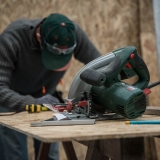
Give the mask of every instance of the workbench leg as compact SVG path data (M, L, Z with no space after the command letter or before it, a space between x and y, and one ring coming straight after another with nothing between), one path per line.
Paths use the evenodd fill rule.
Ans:
M77 160L76 154L72 143L71 141L66 141L68 142L62 142L63 147L65 151L67 158L67 160Z
M85 160L91 160L91 159L93 152L95 143L95 139L94 141L91 141L89 142L87 152Z
M106 156L100 152L98 148L99 148L99 141L93 140L95 141L91 141L89 142L87 152L85 160L109 160L109 157Z
M157 151L156 147L156 143L154 137L145 137L144 140L145 144L144 142L145 146L145 159L148 160L158 160Z
M110 157L115 160L146 160L145 156L144 143L144 139L143 137L140 137L136 138L128 138L116 139L112 139L100 140L100 149L101 153L102 153L107 156Z
M47 143L41 142L40 148L39 151L37 160L48 160L48 156L51 143Z
M139 137L135 138L131 138L121 139L121 152L122 160L146 160L145 156L145 152L144 139L143 137Z

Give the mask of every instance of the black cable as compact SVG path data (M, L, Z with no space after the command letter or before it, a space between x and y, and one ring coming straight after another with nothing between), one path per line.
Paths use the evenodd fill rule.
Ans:
M148 87L149 89L156 86L160 84L160 81L159 81L152 83L148 85Z
M7 116L16 114L25 110L17 110L19 111L11 112L2 112L1 111L0 116Z

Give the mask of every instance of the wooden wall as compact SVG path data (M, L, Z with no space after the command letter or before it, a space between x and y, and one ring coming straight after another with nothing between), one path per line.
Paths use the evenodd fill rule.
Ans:
M0 34L8 24L14 20L20 18L36 18L48 16L50 13L54 13L58 12L67 15L71 19L75 21L84 29L91 40L103 55L111 51L120 47L131 45L137 47L139 53L143 58L147 65L149 69L151 78L151 82L158 81L157 58L156 45L153 19L152 0L110 0L45 0L41 1L37 0L0 0ZM66 74L63 80L63 86L59 85L58 88L64 92L64 97L66 97L71 83L78 70L84 65L74 60L70 68ZM159 87L152 88L152 93L148 97L148 105L159 105L160 100L159 95ZM79 159L83 159L84 151L80 146L75 148L78 155ZM60 158L65 160L65 155Z
M132 1L128 0L116 0L112 1L108 0L99 0L101 1L91 0L86 1L84 0L46 0L42 1L34 0L0 0L1 5L0 6L0 32L2 32L7 25L14 20L20 18L34 18L45 17L52 13L58 12L67 15L71 19L75 21L84 29L91 40L103 55L111 51L120 47L131 45L135 46L138 50L140 55L142 55L149 69L151 76L151 82L158 80L156 48L155 39L153 18L152 1L150 0L142 0L140 1L136 0ZM74 60L71 67L66 74L63 81L63 86L58 86L58 88L64 92L64 96L66 98L69 87L77 71L84 65ZM152 88L152 94L149 95L149 105L159 105L159 99L157 95L159 94L159 87Z
M154 26L154 21L153 12L152 1L148 0L147 1L143 0L144 1L140 1L139 9L140 11L139 15L140 25L140 33L139 37L140 39L139 44L140 42L141 51L143 58L147 65L150 72L150 82L152 83L156 81L158 81L158 63L156 45L156 40ZM160 87L158 86L151 89L152 93L148 96L149 98L148 105L152 105L155 106L160 104L160 98L159 100L160 91Z

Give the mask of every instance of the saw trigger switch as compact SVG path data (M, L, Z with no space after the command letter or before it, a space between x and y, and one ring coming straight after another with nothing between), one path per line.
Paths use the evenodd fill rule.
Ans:
M126 66L128 68L132 68L132 65L129 63L127 63Z

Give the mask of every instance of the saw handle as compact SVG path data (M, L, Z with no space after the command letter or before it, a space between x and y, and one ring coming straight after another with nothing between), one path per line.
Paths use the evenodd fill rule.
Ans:
M138 76L139 79L137 79L139 80L132 85L138 88L144 89L147 87L148 87L149 82L150 80L150 76L149 71L146 64L145 63L141 57L136 53L135 52L135 57L133 61L132 62L132 58L130 62L130 63L133 68L133 69Z
M80 78L85 82L88 84L96 86L100 86L104 84L106 80L106 76L104 74L92 69L88 69L84 70L80 75Z
M80 75L81 80L82 80L88 84L96 86L101 86L105 83L107 78L112 77L110 76L114 75L117 70L121 65L121 61L119 57L116 57L108 66L103 68L100 70L87 69L83 71Z
M121 62L120 66L111 76L106 78L107 79L105 84L103 85L109 86L113 85L116 82L120 82L121 80L118 76L122 70L127 69L129 74L129 70L133 70L138 77L137 83L136 81L133 85L133 86L138 88L143 89L147 87L150 80L150 75L147 67L145 63L138 53L137 54L137 49L133 46L128 46L128 47L121 49L123 50L118 50L118 52L113 52L116 56ZM109 67L110 67L110 65L106 66ZM126 74L127 76L127 73Z

